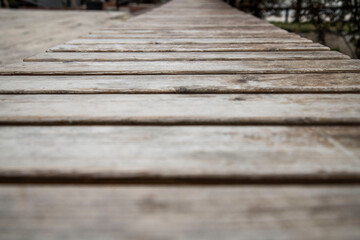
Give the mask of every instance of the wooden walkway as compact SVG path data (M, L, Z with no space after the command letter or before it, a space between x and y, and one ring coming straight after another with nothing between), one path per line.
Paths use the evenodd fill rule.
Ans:
M232 8L221 0L174 0L152 11L107 29L100 30L26 59L20 64L10 65L0 70L0 239L47 239L266 239L360 239L360 62L293 34Z

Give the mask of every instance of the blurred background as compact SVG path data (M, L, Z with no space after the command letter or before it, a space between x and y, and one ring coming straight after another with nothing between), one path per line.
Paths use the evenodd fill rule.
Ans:
M224 0L231 5L256 16L267 20L280 27L289 31L294 32L314 41L328 46L333 50L339 51L353 58L360 58L360 0Z
M44 51L51 47L79 37L97 29L108 27L119 21L126 20L132 17L146 12L150 10L163 2L162 0L116 0L111 1L79 0L0 0L1 7L0 12L0 66L13 63L20 62L25 58L39 53Z
M105 28L120 20L126 20L132 17L146 12L168 0L0 0L0 65L8 64L21 61L25 58L43 51L55 45L63 43L100 28ZM278 26L289 31L294 32L312 40L326 45L335 51L339 51L353 58L360 58L360 0L223 0L234 7L269 21Z

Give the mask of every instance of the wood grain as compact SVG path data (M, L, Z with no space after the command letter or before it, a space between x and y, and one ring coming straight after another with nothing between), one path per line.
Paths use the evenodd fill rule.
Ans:
M195 38L199 39L204 38L209 38L209 34L208 31L170 31L155 31L151 30L145 31L133 31L131 30L127 31L95 31L88 34L80 37L86 39L108 39L137 38L180 38L182 39ZM286 39L297 39L301 37L295 34L285 33L280 34L278 33L254 32L247 33L235 31L212 31L211 34L213 39L236 38L263 38Z
M290 124L339 124L360 123L360 94L313 94L299 95L285 94L281 95L273 94L260 94L196 95L169 95L165 94L147 95L128 94L116 95L96 94L98 95L0 95L0 123L7 124L14 123L59 123L63 124L82 123L100 124L104 123L111 124L187 124L279 124L283 125Z
M0 184L0 239L9 240L88 239L274 239L279 240L296 239L360 239L360 84L360 62L330 51L328 47L309 41L235 9L220 0L173 0L150 12L52 48L47 52L27 59L22 63L0 69ZM104 184L90 187L76 184Z
M59 45L51 48L47 51L58 52L222 52L255 51L327 51L329 48L316 43L309 43L305 44L301 43L274 44L258 44L254 43L244 44L246 43L238 44L197 44L162 44L144 45L122 44L115 44L111 45L107 44L99 44L97 45L93 44L73 45L69 44Z
M65 187L49 186L14 186L2 187L0 191L1 210L0 225L3 240L24 239L32 240L59 239L85 239L89 240L104 239L173 239L206 240L229 239L273 239L282 240L323 239L331 240L360 238L360 231L358 227L360 223L359 187L328 187L324 186L316 187L212 187L118 187L114 186L92 187Z
M171 52L151 53L147 52L123 53L119 52L115 53L70 53L52 52L42 53L35 56L23 59L27 62L59 62L74 61L78 62L89 61L199 61L203 60L214 61L252 60L254 61L275 60L334 60L338 59L346 60L351 58L338 52L330 51L318 51L310 52L306 51L304 52L229 52L206 52L201 54L190 52Z
M154 30L150 29L134 30L122 30L101 30L93 31L88 35L82 38L89 38L99 36L107 36L104 38L132 38L137 37L146 38L153 37L157 38L161 37L170 38L209 38L209 30L173 30ZM282 30L275 32L268 32L254 29L245 31L239 31L228 29L230 30L212 30L211 35L214 39L219 38L241 38L245 37L258 38L300 38L300 36L295 34L286 32Z
M360 93L360 83L359 74L355 73L341 73L339 74L247 74L225 75L122 75L118 76L114 75L90 76L20 76L0 76L0 93L10 94L33 93L75 93L79 94L84 93L90 94L103 93L213 93L321 93L336 93L347 92Z
M123 75L166 74L170 75L187 74L246 74L268 74L289 73L293 74L310 73L360 73L360 61L348 60L304 60L282 61L193 61L189 62L185 61L146 61L92 62L64 62L60 64L56 62L28 62L9 65L0 70L0 75L22 74L53 75L71 75L75 74L82 75L125 74Z
M310 181L329 181L339 179L360 179L360 127L271 127L259 126L255 127L245 126L214 127L206 126L173 126L169 127L159 126L117 126L23 127L0 127L0 179L17 177L78 179L91 180L102 178L112 179L121 183L122 179L130 178L135 180L148 177L162 180L177 178L194 178L200 180L205 178L218 179L226 179L249 182L262 180L264 182L275 180L285 182L299 179ZM76 105L75 101L71 104Z
M219 38L215 39L209 38L207 39L203 38L197 39L199 38L189 38L185 39L179 38L171 38L145 39L147 38L141 39L136 39L138 38L132 39L85 39L82 38L73 40L67 42L67 44L79 45L88 44L151 44L149 45L158 44L232 44L245 43L249 44L252 43L256 44L279 43L301 43L305 44L308 43L312 43L312 41L307 39L301 38L288 38L290 39L284 38L225 38L221 39Z

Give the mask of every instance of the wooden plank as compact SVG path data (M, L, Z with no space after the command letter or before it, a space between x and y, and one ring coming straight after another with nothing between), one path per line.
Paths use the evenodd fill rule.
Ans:
M195 38L200 39L209 37L208 31L180 31L164 32L146 31L142 32L136 31L124 31L120 32L106 31L95 31L90 34L82 36L79 38L90 39L111 39L134 38L180 38L184 39L191 38ZM234 31L211 31L212 39L223 38L264 38L287 39L300 38L300 36L293 34L288 33L282 34L278 34L259 32L246 33Z
M324 94L311 94L301 95L285 94L281 95L275 94L238 94L216 95L172 95L164 94L148 95L126 94L119 95L111 94L100 94L95 95L0 95L0 124L12 124L21 123L28 124L33 123L70 124L74 123L109 124L155 124L159 125L168 124L287 124L360 124L360 94L338 94L334 95Z
M236 12L227 11L225 15L218 12L207 13L200 11L203 14L199 15L195 15L191 12L190 14L170 14L158 13L154 13L151 11L147 14L139 15L135 17L129 19L124 23L131 22L141 22L144 20L158 21L169 20L178 21L182 21L211 20L217 21L227 20L225 21L232 20L237 20L235 21L241 20L245 22L253 22L266 23L271 24L263 19L260 19L248 14L242 14L242 12ZM212 19L207 19L210 18Z
M261 27L253 26L244 26L241 24L236 25L232 25L230 26L225 24L221 25L206 24L202 24L194 25L196 24L180 25L150 25L152 24L144 25L132 24L127 24L122 26L105 28L104 30L116 31L119 30L140 30L144 29L161 30L171 30L175 29L184 30L206 30L210 31L217 30L225 30L250 31L255 31L253 30L252 29L256 28L255 32L256 31L262 31L271 32L275 33L280 32L286 33L287 31L271 25L272 26L259 26Z
M248 26L247 24L253 25L257 24L257 26L275 26L270 23L266 21L244 15L231 14L227 15L212 14L196 16L184 15L163 15L165 14L157 15L149 15L141 15L126 22L117 23L112 26L121 26L125 25L129 23L130 25L134 23L145 24L148 22L153 23L201 23L199 24L208 23L212 23L215 25L226 23L229 24L241 24L244 26Z
M201 61L206 60L219 61L242 60L264 61L265 60L334 60L338 59L346 60L351 58L336 51L317 51L311 52L307 51L303 52L297 51L299 52L235 52L207 52L199 54L200 53L186 52L168 52L156 53L142 52L128 53L124 52L100 53L72 53L52 52L42 53L35 56L23 59L27 62L56 62L75 61L79 62L86 61L163 61Z
M149 39L145 39L147 38L141 39L136 38L134 39L87 39L82 38L73 40L67 42L67 44L79 45L88 44L231 44L248 43L246 44L252 43L256 44L277 43L301 43L305 44L308 43L312 43L312 41L304 38L288 38L290 39L284 38L226 38L222 39L218 38L217 39L209 38L191 38L184 39L180 38L171 38L163 39L165 38Z
M167 34L180 34L179 37L190 35L195 36L204 35L209 38L209 30L205 29L166 29L160 30L162 29L155 29L157 30L147 28L145 29L120 29L114 30L100 30L89 32L92 34L112 34L116 35L123 34L162 34L160 35ZM213 29L211 32L212 36L223 37L234 35L232 36L237 37L242 36L253 37L266 35L264 36L270 36L274 38L277 37L300 37L297 35L292 33L288 33L286 30L269 31L258 30L255 28L247 30L241 30L241 31L234 29Z
M331 187L322 186L306 187L302 186L270 187L156 187L86 186L81 187L67 186L48 186L5 186L0 189L0 210L2 214L0 218L0 226L3 240L23 239L24 235L29 240L48 239L50 235L53 240L72 239L85 239L89 240L102 239L185 239L193 240L246 239L275 239L281 240L324 239L331 240L360 238L359 226L360 222L359 206L360 190L358 186Z
M196 20L184 21L153 21L149 20L144 22L143 21L137 22L129 22L113 25L106 29L130 29L134 28L136 29L140 28L163 29L171 29L176 28L183 29L206 28L212 29L215 28L227 28L231 26L242 29L248 29L256 27L260 30L268 31L275 30L279 29L279 28L269 23L265 22L258 22L239 20L234 20L228 21L224 20L219 23L216 21L211 21L206 19L197 21Z
M253 51L324 51L329 50L329 48L317 43L305 43L307 44L299 43L275 44L248 44L244 43L238 44L197 44L155 44L151 45L127 44L116 44L112 45L106 44L100 44L96 45L92 44L84 45L72 45L68 44L60 45L51 48L47 51L58 52L229 52L246 51L244 52Z
M359 74L353 73L346 74L268 74L212 75L125 75L117 76L113 75L109 76L104 75L102 76L0 76L0 93L10 94L29 93L244 93L336 93L347 92L360 93L360 83Z
M0 75L18 74L19 75L23 74L52 75L74 75L72 74L83 75L122 74L126 75L163 74L171 75L188 74L239 74L244 73L248 74L253 73L255 74L288 73L298 74L303 73L329 73L360 72L360 62L356 60L302 60L282 61L191 61L146 61L92 62L64 62L60 64L56 62L31 62L19 63L6 66L4 69L0 69Z
M140 26L154 26L154 28L161 28L171 26L178 26L182 27L189 26L209 26L213 27L231 25L237 27L244 27L248 28L250 26L268 29L274 29L278 27L268 22L264 21L254 18L249 18L245 16L226 18L217 17L208 16L210 17L203 16L199 18L185 17L186 18L168 17L164 16L163 18L156 18L146 17L134 19L130 21L124 22L119 22L109 27L112 28L119 28L133 26L137 27Z
M120 183L125 179L131 178L134 183L138 179L150 177L159 181L169 179L211 179L220 181L224 179L248 183L254 181L280 181L284 183L288 181L335 181L339 179L360 180L360 127L314 127L220 126L75 126L38 127L17 126L15 127L0 127L0 180L24 177L37 179L48 178L83 179L83 181L100 178L111 179ZM37 108L32 109L38 113L39 103ZM74 100L71 105L79 105ZM47 105L54 106L51 100ZM105 103L103 108L109 107ZM44 117L40 114L38 119Z

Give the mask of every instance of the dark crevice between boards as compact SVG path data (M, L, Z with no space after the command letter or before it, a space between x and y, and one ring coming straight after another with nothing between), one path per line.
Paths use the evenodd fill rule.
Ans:
M314 126L333 127L347 127L345 126L353 127L360 126L360 120L355 122L339 121L328 122L326 121L313 121L310 119L298 119L294 120L288 119L290 120L278 121L261 121L257 120L235 121L228 120L205 121L191 121L193 120L185 121L182 120L178 121L168 121L150 120L146 121L120 120L121 121L113 120L97 120L99 121L86 120L76 121L78 120L70 121L72 120L46 121L0 121L0 127L29 126L165 126L233 126L281 126L286 127L295 126L306 126L310 127Z
M151 71L147 72L130 73L124 72L125 73L112 71L105 72L93 71L94 72L88 71L77 71L65 72L61 71L51 72L50 71L46 72L29 72L23 71L15 72L17 71L12 72L6 71L8 72L0 72L0 76L61 76L67 76L71 75L86 76L98 76L111 75L111 76L115 75L122 76L137 75L141 76L146 75L226 75L249 74L261 74L265 75L270 74L329 74L352 73L360 73L360 70L348 70L341 69L337 70L315 71L299 71L295 70L291 71L265 71L261 72L247 71L229 71L223 72L225 71L201 72L188 71L166 72L155 72Z
M279 94L277 95L286 94L346 94L356 94L360 93L360 89L346 90L308 90L304 89L292 90L270 90L266 89L262 90L230 90L232 91L226 90L202 89L199 89L177 88L179 89L161 91L157 90L152 91L146 90L133 90L129 91L113 90L78 90L80 91L72 90L40 90L38 91L34 90L24 91L0 90L0 95L48 95L58 94L67 95L85 95L108 94L119 94L123 95L138 94L150 95L163 94L225 94L242 94L246 95L257 94Z
M337 175L322 177L321 174L317 176L299 176L295 175L281 176L263 176L251 177L253 176L235 177L231 176L227 177L220 177L216 176L212 177L198 177L194 176L186 177L135 177L98 177L81 175L51 176L0 176L0 185L24 185L28 184L41 185L47 185L51 184L58 185L127 185L172 186L170 185L177 186L217 186L222 185L226 186L257 185L270 185L274 186L291 185L360 185L360 175Z

